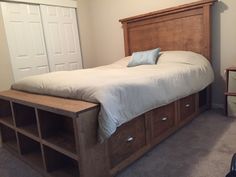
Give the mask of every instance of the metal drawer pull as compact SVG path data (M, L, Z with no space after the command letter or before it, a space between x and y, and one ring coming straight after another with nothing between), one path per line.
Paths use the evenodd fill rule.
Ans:
M188 108L190 107L190 104L186 104L185 107Z
M167 117L163 117L161 120L163 121L167 121L169 119Z
M135 139L134 138L130 136L127 140L127 142L131 142Z

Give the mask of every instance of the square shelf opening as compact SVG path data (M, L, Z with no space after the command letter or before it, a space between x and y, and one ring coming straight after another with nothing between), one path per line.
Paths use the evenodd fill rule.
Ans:
M78 177L80 176L79 171L78 161L75 160L70 158L67 156L52 149L46 146L44 146L44 150L46 165L47 172L49 172L52 176L59 177Z
M19 139L20 151L21 155L25 158L31 163L42 169L43 169L43 164L42 153L40 143L19 133L18 135Z
M5 100L0 100L0 122L11 125L13 125L13 119L12 115L11 106L10 102Z
M42 138L46 140L48 142L66 150L75 154L76 154L75 137L73 122L72 118L57 114L41 110L38 110L39 119L41 132Z
M37 126L37 122L35 110L33 107L31 107L16 103L13 103L13 106L15 117L16 126L19 128L23 129L25 131L38 137L39 135Z
M16 132L12 129L2 124L0 124L1 133L2 143L10 148L15 151L18 151L17 144Z

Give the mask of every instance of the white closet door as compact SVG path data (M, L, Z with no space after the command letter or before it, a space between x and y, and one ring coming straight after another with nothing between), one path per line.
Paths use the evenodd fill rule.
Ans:
M52 6L41 5L41 12L43 19L43 23L46 42L47 49L48 53L50 68L51 71L72 70L78 69L82 68L82 62L80 46L79 40L77 20L76 19L76 13L75 9L71 8L67 8Z
M2 11L8 43L9 48L11 57L11 61L15 80L16 81L24 77L39 74L50 72L49 71L47 56L42 25L40 11L39 6L35 5L22 4L18 3L9 3L1 2Z

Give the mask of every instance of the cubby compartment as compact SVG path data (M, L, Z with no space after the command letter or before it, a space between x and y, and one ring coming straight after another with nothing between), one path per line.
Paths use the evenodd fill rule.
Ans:
M17 152L18 149L16 148L18 147L17 144L16 132L12 129L2 124L0 124L1 133L2 141L3 145L5 145L9 147L11 149Z
M12 115L11 106L10 102L5 100L0 100L0 122L5 123L3 124L13 125L13 119Z
M42 138L49 143L50 143L59 147L74 154L76 154L75 137L73 122L72 118L57 114L42 110L38 110L38 114L39 118L41 133Z
M36 110L32 107L31 107L24 105L16 103L13 103L13 107L15 116L16 127L17 127L25 131L38 137L39 135L37 125L37 121L35 111Z
M46 166L47 172L50 173L51 176L60 177L78 177L80 176L79 171L78 161L72 159L65 155L50 148L46 146L44 146L44 150Z
M23 157L29 162L36 166L37 167L41 169L43 169L43 164L42 153L40 143L26 136L19 133L18 134L20 148L20 152Z

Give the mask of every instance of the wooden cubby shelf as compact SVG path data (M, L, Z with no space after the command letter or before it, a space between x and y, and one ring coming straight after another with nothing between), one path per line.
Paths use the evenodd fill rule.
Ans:
M12 129L2 124L0 124L1 132L2 139L3 145L8 147L12 150L16 152L18 151L17 144L16 132Z
M1 100L0 101L0 122L6 125L12 126L14 125L13 120L11 108L11 105L9 101Z
M49 143L59 147L59 149L64 149L64 151L68 151L69 153L76 154L75 136L74 131L73 120L72 118L42 110L38 110L38 115L40 124L40 128L42 137L42 139Z
M16 103L13 103L13 108L15 117L16 127L25 131L37 137L39 137L38 129L37 126L37 122L35 110L33 107L31 107Z
M51 174L51 176L60 177L78 177L80 176L79 171L78 161L75 160L70 158L69 157L46 146L44 146L45 159L47 172Z
M43 169L43 163L42 152L40 143L22 134L18 133L19 143L20 149L20 153L26 160L34 165L38 168Z
M96 128L97 123L96 119L99 109L99 105L92 103L85 102L54 97L45 96L26 93L10 90L0 94L0 132L2 135L2 141L3 147L14 154L44 176L57 177L80 177L85 169L82 165L86 159L84 153L80 153L84 148L81 144L80 140L82 140L80 133L79 127L84 125L82 119L89 122L94 120L94 131ZM90 142L88 143L96 143L97 139ZM96 136L96 132L90 134Z

